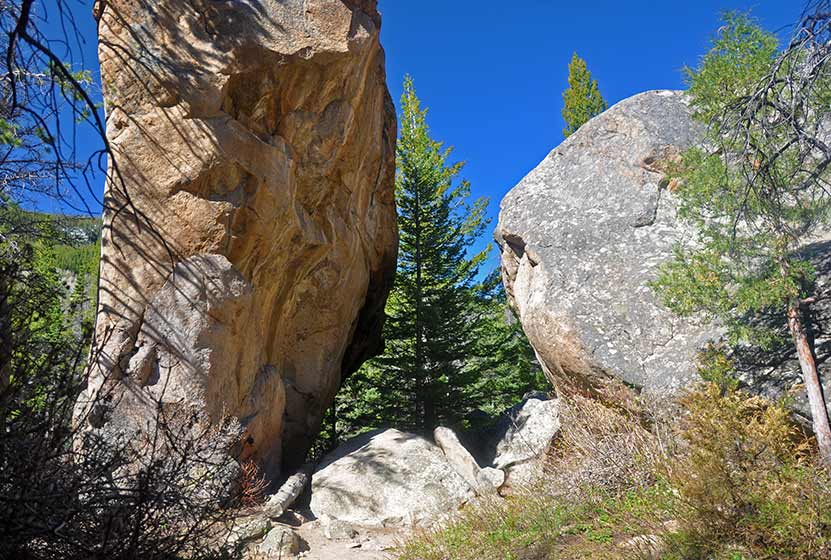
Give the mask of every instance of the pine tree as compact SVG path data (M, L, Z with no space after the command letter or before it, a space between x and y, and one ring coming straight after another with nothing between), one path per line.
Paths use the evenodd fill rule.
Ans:
M485 214L487 199L480 198L469 205L470 184L457 178L464 164L447 162L452 151L431 138L426 120L427 110L421 108L410 76L405 79L397 157L396 193L399 212L400 248L396 283L387 308L388 318L385 334L387 350L377 363L385 376L394 381L402 416L399 424L427 433L439 423L456 416L467 408L466 388L476 382L473 373L464 364L474 344L470 327L472 303L471 287L488 250L468 256L468 251L487 225Z
M608 107L598 88L597 81L592 79L591 73L587 69L586 62L575 53L574 53L568 67L569 72L568 79L569 86L562 94L564 104L562 115L566 126L563 130L563 136L568 137L593 117L605 111Z
M475 390L478 408L492 417L503 413L505 409L516 404L521 397L531 391L543 391L551 388L538 362L533 349L523 331L520 323L508 305L500 271L495 269L476 289L475 298L478 320L474 326L476 343L473 354L469 359L469 366L478 372L478 379Z
M452 151L430 137L426 119L427 110L421 108L410 78L405 78L397 156L396 194L399 211L400 246L396 282L386 308L385 353L366 364L343 383L317 448L322 453L342 439L372 428L393 427L427 434L437 425L468 426L470 414L477 409L493 416L513 404L528 391L546 388L546 383L528 342L509 310L499 277L495 272L476 282L487 250L470 255L471 248L488 223L485 217L486 200L481 198L469 204L470 184L458 178L463 165L447 163Z
M812 266L800 253L800 249L828 227L831 207L827 190L830 153L814 148L825 133L823 124L830 117L831 65L826 54L813 58L819 47L790 49L779 55L776 38L743 15L728 14L715 42L696 70L687 71L695 117L710 126L707 147L691 149L684 155L680 170L679 213L697 228L697 243L677 249L676 258L664 265L654 286L670 308L683 315L701 312L720 319L727 328L732 343L751 343L767 348L775 339L775 330L762 327L758 319L764 315L781 316L783 328L786 324L803 373L821 457L831 467L831 431L812 345L806 326L815 297Z

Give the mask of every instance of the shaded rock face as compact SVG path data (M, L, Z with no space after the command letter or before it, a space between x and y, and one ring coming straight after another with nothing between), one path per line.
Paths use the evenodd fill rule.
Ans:
M656 276L656 266L671 257L673 247L687 235L677 224L675 207L660 166L700 138L700 130L692 123L686 98L681 91L652 91L626 99L586 124L556 148L502 200L496 239L502 251L502 271L507 293L549 377L558 383L593 384L610 374L632 385L658 390L671 390L684 385L696 375L692 358L699 347L717 333L713 326L679 318L663 306L647 284Z
M364 434L348 441L327 455L312 477L312 487L310 509L318 518L325 515L337 520L367 526L429 526L456 510L475 496L473 489L448 461L440 448L422 437L392 429Z
M703 139L703 128L692 121L685 93L675 91L649 91L624 100L592 120L556 148L503 199L495 238L501 249L502 274L507 294L549 378L558 386L602 392L612 377L653 394L669 394L697 379L696 353L710 341L721 338L721 329L698 318L679 318L662 305L648 284L657 276L657 266L671 258L675 244L689 242L693 232L677 219L672 184L663 173L667 163L677 159L680 152ZM733 348L741 380L755 391L770 396L779 396L800 382L799 368L782 314L761 319L781 332L784 344L774 352L757 353L748 348ZM806 255L818 270L818 294L828 293L828 280L831 276L831 248L826 240L806 246ZM820 364L829 356L828 302L819 302L812 326ZM808 414L804 393L796 393L796 411ZM826 393L831 387L831 380L826 377Z
M107 114L107 137L115 155L105 196L98 340L104 345L78 410L104 386L116 389L111 408L90 418L102 430L108 422L141 423L153 399L166 403L185 401L202 407L213 421L226 414L238 418L244 430L242 458L254 458L273 476L281 466L299 465L343 377L380 349L383 308L395 266L397 242L393 188L395 113L385 85L384 58L379 42L380 17L372 0L272 0L221 2L202 0L139 2L112 0L98 5L101 68Z
M811 415L806 393L802 385L802 376L796 353L787 326L787 321L784 310L758 318L757 325L774 331L777 335L777 342L770 348L765 349L743 346L733 349L732 355L740 381L760 393L772 397L779 397L786 393L791 407L801 418L806 427L811 425ZM831 414L831 378L827 365L831 355L831 240L827 234L824 239L819 239L805 245L800 252L800 257L810 262L814 268L816 276L812 290L818 301L810 306L810 312L806 317L827 404Z

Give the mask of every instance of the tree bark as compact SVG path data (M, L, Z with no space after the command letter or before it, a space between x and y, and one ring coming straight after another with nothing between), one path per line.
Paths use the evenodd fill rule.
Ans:
M797 353L812 416L813 430L816 437L821 461L825 467L831 469L831 428L815 359L801 316L801 305L798 299L794 299L789 303L787 312L788 324Z
M18 273L17 267L15 263L11 262L6 268L1 271L0 280L0 395L1 397L10 383L11 371L11 361L13 345L11 294L13 285Z

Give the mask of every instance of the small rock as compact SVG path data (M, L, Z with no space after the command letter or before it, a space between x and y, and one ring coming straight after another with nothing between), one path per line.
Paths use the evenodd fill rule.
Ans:
M461 443L455 432L450 428L439 426L433 432L435 442L442 450L447 460L456 472L463 477L468 484L475 490L478 486L478 476L480 469L479 465L473 457Z
M496 445L496 455L493 461L493 466L502 469L508 468L512 465L540 457L546 453L552 440L560 429L558 401L556 399L542 400L535 398L531 398L510 410L508 414L507 427Z
M235 520L229 536L229 542L233 544L241 542L248 542L260 539L270 531L272 524L268 518L260 516L251 516L249 517L239 518Z
M280 523L294 527L298 527L305 523L309 521L304 515L299 512L292 510L285 511L285 512L275 520Z
M368 540L362 543L362 550L373 551L380 551L389 550L393 546L383 544L372 540Z
M490 458L491 466L504 472L506 478L498 488L507 490L513 487L534 483L543 473L544 459L552 441L560 429L559 404L556 399L548 399L546 395L533 394L507 411L489 437L488 453L485 458Z
M502 470L490 467L482 468L477 475L477 488L481 494L493 493L498 491L501 486L505 483L506 475L504 471Z
M324 514L319 519L325 537L331 540L334 539L353 539L358 535L358 531L350 524L332 517Z
M285 558L296 555L300 550L300 537L288 527L278 526L274 526L268 533L263 541L257 547L258 551L268 557L281 558Z

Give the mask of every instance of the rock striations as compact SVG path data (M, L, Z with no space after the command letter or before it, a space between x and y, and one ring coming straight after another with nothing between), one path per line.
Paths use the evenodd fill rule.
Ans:
M77 410L84 412L101 387L113 388L115 397L88 416L95 430L113 423L136 427L145 422L154 402L200 409L214 421L225 415L239 419L243 429L242 459L254 458L273 477L282 466L298 466L343 376L379 349L383 308L394 270L397 246L393 185L394 169L395 114L385 83L384 56L379 40L380 17L373 0L161 0L157 2L111 1L98 3L101 69L107 115L107 137L115 158L110 161L105 210L97 338L104 345Z

